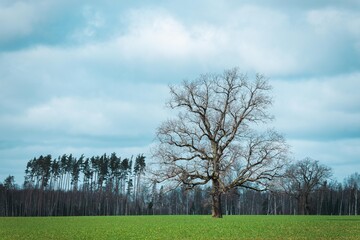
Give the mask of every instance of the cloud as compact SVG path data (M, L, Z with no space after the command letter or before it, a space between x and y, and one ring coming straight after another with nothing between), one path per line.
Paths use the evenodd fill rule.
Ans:
M294 156L297 160L303 159L307 157L311 157L312 159L319 160L321 163L331 167L333 170L335 179L341 180L353 172L360 168L360 163L359 159L360 153L359 147L360 141L360 137L355 139L343 139L326 141L296 140L288 140L291 145Z
M189 24L183 19L175 17L166 10L158 9L141 9L133 10L128 14L127 21L128 28L124 34L118 36L113 48L119 55L129 61L139 61L146 64L153 62L164 64L171 63L179 65L189 63L197 65L221 65L221 67L238 65L250 71L264 71L268 73L289 73L299 66L298 62L292 57L291 53L281 50L282 42L278 42L281 38L275 33L288 30L289 24L282 24L287 21L288 16L274 10L251 6L245 6L233 11L220 23L208 23L200 20Z
M130 3L107 1L64 1L59 2L39 1L35 2L17 1L1 1L0 6L0 111L0 158L18 162L38 154L73 152L100 152L118 148L129 152L149 145L157 126L169 114L162 108L168 95L167 84L176 84L185 78L194 79L202 73L217 72L236 66L246 73L260 72L269 76L274 87L275 104L273 109L276 117L275 127L285 134L294 147L297 156L307 153L312 157L322 159L329 158L320 154L328 146L335 150L338 143L342 150L331 152L332 162L338 164L341 154L354 163L358 153L354 150L360 134L359 98L360 36L359 4L351 1L325 1L307 2L291 1L286 4L276 0L267 2L251 1L202 1L160 2L139 1ZM345 151L347 142L351 147L353 155Z
M19 36L23 36L28 34L32 32L33 26L39 19L39 17L36 13L36 6L28 3L22 2L14 2L13 4L5 5L0 6L0 37L1 41L7 41Z
M82 8L82 15L84 19L84 26L81 27L83 28L78 29L74 29L72 33L68 38L73 41L80 43L89 42L93 40L97 40L100 36L98 35L103 32L103 28L107 25L105 16L102 12L91 6L87 5Z
M86 99L64 98L54 98L50 102L29 109L24 117L24 121L43 129L47 128L58 131L63 131L72 134L105 135L109 135L120 134L124 136L139 135L145 131L148 135L149 133L145 126L152 125L151 122L156 121L157 116L161 115L161 109L156 105L144 103L138 103L107 99Z
M276 118L276 126L283 132L287 133L288 137L292 138L323 139L323 140L332 139L360 138L360 97L357 89L360 88L360 73L356 72L355 73L317 79L310 79L294 81L273 81L274 89L275 103L273 108Z
M58 42L62 40L68 26L63 21L61 26L57 25L54 21L62 19L58 13L63 13L66 5L65 1L58 2L54 1L38 0L40 1L18 1L20 0L9 1L5 0L0 3L0 50L5 52L20 49L31 46L34 44L41 44L53 42ZM71 12L72 8L68 8L64 11Z
M92 99L75 97L55 97L46 102L37 105L31 106L22 113L17 115L13 115L3 118L2 125L11 126L19 131L31 129L31 132L39 134L46 137L57 133L61 136L65 135L72 136L84 135L93 136L106 136L139 137L142 135L152 135L158 121L165 119L167 114L159 101L150 101L146 102L146 97L142 96L137 96L137 101L115 99L111 98L96 98ZM145 86L149 90L154 90L153 94L162 93L162 88L158 89L152 86ZM138 92L141 86L136 86ZM128 92L135 89L128 88Z
M352 9L345 10L341 10L333 8L326 8L313 10L308 11L307 16L307 20L311 26L313 26L318 34L332 34L332 36L335 32L342 32L347 33L356 37L360 37L360 18L357 11L353 11Z
M127 18L128 28L125 33L117 37L114 43L119 56L131 61L134 60L149 63L153 61L166 63L168 61L174 61L179 64L184 63L190 59L198 63L212 57L217 50L217 41L221 38L222 34L219 30L206 25L200 26L195 25L190 27L186 26L179 20L175 18L170 14L163 10L156 10L141 9L130 11Z
M227 50L235 53L241 67L250 71L260 72L264 72L271 75L276 74L288 74L299 70L299 66L297 56L293 46L294 42L290 40L293 32L289 23L293 20L287 14L273 9L250 5L246 5L238 8L233 12L228 20L228 25L227 30L230 48ZM288 35L284 36L285 31ZM286 47L287 51L283 51Z
M249 71L266 73L267 75L284 76L290 76L315 74L320 75L330 71L337 73L344 71L352 71L358 67L360 63L358 59L359 55L358 48L360 37L358 33L358 18L355 12L347 9L339 10L319 9L287 12L257 5L238 5L230 10L221 22L197 19L190 23L180 17L176 17L168 11L160 9L142 9L132 10L127 16L127 32L117 37L115 48L121 56L128 60L140 61L146 64L154 61L166 64L170 60L177 64L183 64L190 61L194 64L201 65L215 65L217 58L222 60L216 63L222 67L237 65ZM333 22L325 20L333 15L338 16ZM334 21L337 25L331 25Z
M332 8L306 9L287 11L254 4L235 4L224 17L216 20L197 18L190 22L182 15L174 14L173 10L149 7L141 8L130 8L120 16L121 21L112 21L114 17L109 17L104 14L105 9L89 4L78 9L78 13L82 15L81 21L65 34L65 38L78 44L67 46L59 45L54 51L69 51L68 57L103 68L105 62L109 69L120 66L125 66L129 69L138 64L142 64L143 71L156 68L155 73L163 64L167 70L178 68L188 72L198 68L204 71L239 66L247 71L264 73L271 76L292 76L316 74L320 76L329 71L338 74L343 71L352 72L360 66L359 53L359 18L355 12L348 9L337 10Z

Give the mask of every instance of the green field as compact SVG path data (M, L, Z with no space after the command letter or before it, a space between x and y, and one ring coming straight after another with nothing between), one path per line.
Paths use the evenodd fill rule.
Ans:
M32 217L0 218L0 239L251 239L360 239L360 217L348 216L232 216L226 216L222 219L213 219L209 216L114 216L112 217Z

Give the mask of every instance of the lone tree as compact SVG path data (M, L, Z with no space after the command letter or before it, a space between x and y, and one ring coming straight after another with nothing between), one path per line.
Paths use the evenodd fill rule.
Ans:
M298 161L295 163L290 165L287 169L282 180L282 185L285 191L289 194L294 196L298 203L298 213L304 215L304 214L309 215L310 213L310 206L309 199L310 193L314 191L318 187L322 186L328 179L332 174L331 168L328 167L319 163L319 161L309 158L305 158L305 159Z
M221 198L222 194L234 188L241 187L257 190L266 190L270 180L278 176L286 161L288 149L283 137L279 134L272 130L261 132L255 130L261 128L260 124L266 124L273 118L267 111L273 100L267 95L271 88L266 78L258 74L253 81L249 80L247 75L240 73L238 69L225 70L223 74L206 74L193 81L185 81L179 86L170 86L171 97L168 103L169 108L177 111L177 117L162 123L157 131L157 137L158 143L154 149L154 157L160 162L156 174L158 181L174 181L177 185L184 184L189 190L198 185L212 184L212 217L222 218Z

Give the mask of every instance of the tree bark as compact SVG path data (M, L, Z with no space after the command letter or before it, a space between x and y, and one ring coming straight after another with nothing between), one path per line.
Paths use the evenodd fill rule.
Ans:
M212 182L212 217L215 218L222 218L221 198L220 184L218 180L217 179L213 179Z
M358 212L357 208L358 202L358 190L356 187L354 195L355 197L355 201L354 206L355 204L354 211L354 215L357 216L357 212Z
M309 195L305 193L305 194L300 195L298 199L299 203L299 207L298 212L299 210L298 214L303 215L309 215L310 213L310 212Z
M305 213L306 215L310 215L310 209L309 196L307 193L304 198L305 198L305 206L304 204L305 208Z
M304 197L305 196L301 195L297 197L298 203L298 214L301 215L305 215L305 202Z

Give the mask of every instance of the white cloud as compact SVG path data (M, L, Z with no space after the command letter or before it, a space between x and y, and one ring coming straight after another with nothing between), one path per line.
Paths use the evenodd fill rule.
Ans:
M133 10L128 16L128 31L117 38L116 43L119 55L129 59L136 59L142 61L148 61L159 60L164 61L171 60L175 60L179 62L186 61L190 59L197 60L204 60L213 54L216 49L216 39L220 39L222 34L217 32L218 30L208 25L187 27L180 21L164 11L158 10Z
M326 72L337 72L346 71L346 69L357 69L358 64L359 52L353 49L359 49L360 36L359 33L359 15L357 11L347 10L336 10L325 8L320 8L316 10L302 11L285 11L281 8L279 9L269 8L258 5L245 5L231 10L230 18L224 20L225 24L223 25L228 35L229 43L225 49L233 49L233 57L238 58L240 66L244 66L245 69L261 72L271 76L275 75L280 76L297 75L322 74Z
M355 137L360 138L360 96L357 91L360 87L360 72L350 74L331 77L320 79L312 79L293 81L273 81L274 88L275 102L273 109L276 117L276 125L282 132L286 133L291 137L323 139L332 138L351 138Z
M0 42L7 41L30 35L41 21L46 18L51 10L56 8L57 4L56 2L46 1L43 0L39 1L13 1L6 3L0 4Z
M289 27L286 23L287 16L281 13L267 9L255 7L245 7L233 12L220 24L211 24L200 21L188 24L181 20L176 18L164 10L144 9L132 11L128 18L128 32L118 37L116 44L119 56L143 62L166 62L170 59L176 63L190 62L197 64L232 66L239 65L243 68L252 71L260 71L269 73L290 72L297 68L299 64L295 58L288 52L282 49L284 41L276 33L285 30Z
M166 117L166 112L159 103L130 101L124 101L117 99L105 98L87 99L72 97L63 97L59 98L53 98L49 101L41 104L30 107L25 113L8 120L13 122L17 126L34 131L43 132L44 135L55 132L61 135L69 135L111 136L130 137L152 134L158 122Z
M305 159L303 158L309 157L313 159L318 160L323 164L329 166L333 169L334 177L339 180L340 180L354 172L358 171L360 168L360 160L359 162L360 151L359 147L360 142L360 138L355 139L350 139L322 141L300 140L290 140L289 143L291 144L293 153L296 160Z
M296 12L293 17L290 13L265 7L250 5L244 5L231 10L222 22L214 23L198 20L191 23L163 9L144 9L130 10L128 14L123 17L127 29L122 31L118 30L119 24L114 22L112 38L106 38L98 42L92 41L92 36L96 35L98 30L106 24L103 14L92 7L83 8L87 23L84 28L76 32L74 36L79 38L85 44L66 48L56 47L38 47L16 55L13 57L25 64L22 55L31 59L29 65L44 64L48 67L61 69L60 75L64 75L64 69L79 67L81 71L89 71L89 65L92 69L116 68L120 66L132 67L141 64L143 69L150 69L179 68L189 67L198 68L206 66L206 70L216 68L220 69L235 66L239 66L246 71L261 72L269 76L304 75L311 73L322 73L328 71L340 71L344 67L354 68L356 61L350 62L357 55L349 50L360 46L359 28L360 20L353 14L348 16L345 12L338 12L331 10L329 14L324 10L315 10L303 13ZM340 15L336 28L327 23L327 15ZM316 32L324 28L330 33L323 35ZM342 32L337 31L342 25L347 26ZM345 61L349 64L344 64L344 57L350 57ZM329 37L337 33L340 37Z
M360 34L360 18L357 9L338 3L339 7L325 7L322 3L306 4L302 3L278 4L276 8L269 3L258 4L248 0L246 4L234 2L208 3L207 8L197 9L207 3L170 3L160 6L156 4L113 4L84 1L75 4L71 1L52 2L46 1L29 2L23 1L8 1L7 5L0 3L0 41L25 40L30 44L0 53L0 132L15 142L21 140L25 143L0 154L1 158L18 159L16 152L23 151L22 156L61 152L82 152L112 149L97 144L107 144L117 137L128 139L149 139L158 125L168 114L163 107L168 92L165 83L176 83L183 79L197 77L199 73L216 72L236 65L246 72L260 72L273 79L274 85L276 128L285 133L294 145L294 152L323 160L333 156L332 164L337 164L342 155L353 161L359 154L354 148L359 138L360 118L359 72ZM48 44L42 37L55 33L54 28L64 34L56 44ZM333 152L323 156L328 146ZM337 155L335 151L338 143L341 149ZM45 147L39 139L49 141ZM127 152L138 151L128 148ZM346 144L351 147L346 152ZM49 36L49 42L55 41Z
M80 43L89 42L99 35L99 30L100 30L106 25L106 21L103 13L95 9L94 7L90 6L86 6L82 8L82 15L85 21L85 25L83 28L74 30L74 33L71 34L69 38L71 40L75 40L75 41Z
M360 17L358 11L351 9L344 9L326 8L321 9L311 10L307 13L306 17L310 28L319 41L320 41L324 44L322 48L322 55L330 57L334 57L329 53L336 53L339 51L344 51L344 49L350 49L347 51L352 51L352 54L358 56L360 53ZM341 59L347 63L348 59ZM338 49L331 49L337 46ZM346 57L351 57L349 56L343 56Z
M355 36L360 37L360 17L357 11L349 10L343 10L331 8L326 8L324 9L310 10L307 14L307 20L312 27L314 27L315 31L321 34L333 34L337 32L343 32L348 33Z
M28 34L32 31L32 25L36 22L38 17L35 10L36 10L33 5L22 2L15 2L14 4L7 6L0 6L0 32L2 40L7 40L20 35L20 36Z
M93 100L83 101L71 98L56 98L39 106L35 106L28 109L23 118L24 123L36 128L44 130L55 130L61 132L63 131L73 133L95 133L103 132L109 124L108 120L102 111L99 113L99 103Z

